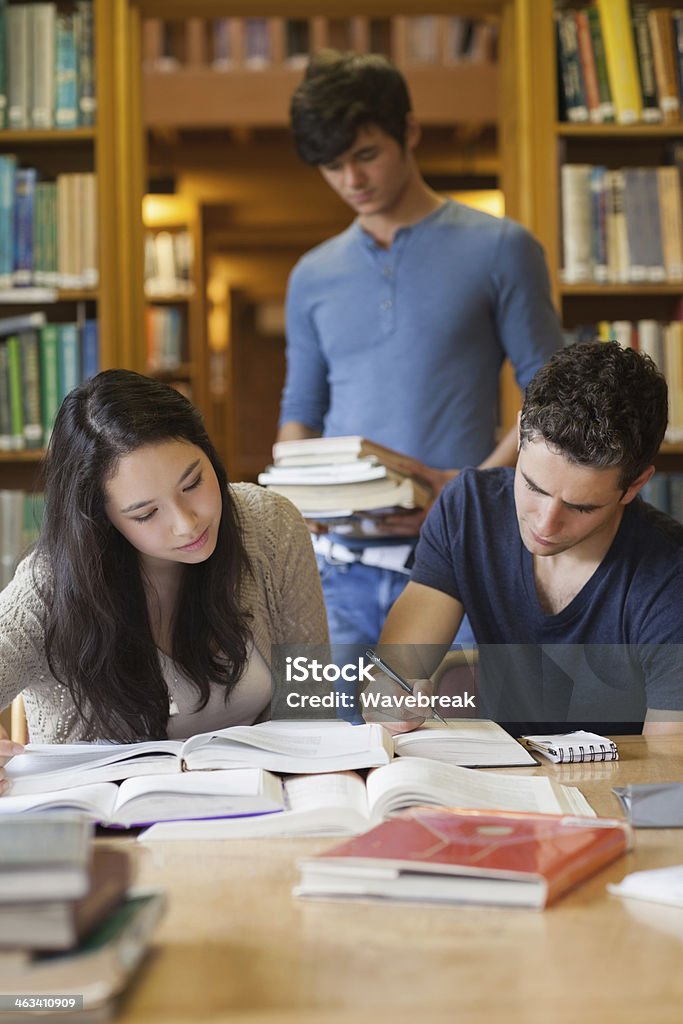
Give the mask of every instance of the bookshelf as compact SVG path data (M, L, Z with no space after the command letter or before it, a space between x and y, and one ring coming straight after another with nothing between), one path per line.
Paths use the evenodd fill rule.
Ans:
M0 318L40 312L48 325L75 325L81 332L86 321L97 324L98 366L137 365L142 304L142 256L136 245L136 223L139 218L142 144L136 130L136 76L127 63L137 55L136 13L118 0L95 0L90 8L95 65L90 59L96 106L90 102L82 124L63 128L64 116L59 113L59 86L57 77L40 82L40 71L62 60L57 51L59 26L88 10L88 4L57 3L47 18L54 21L46 36L30 36L28 60L23 67L14 61L30 97L42 89L54 92L54 126L30 127L36 123L29 104L27 125L0 128L0 159L14 154L18 168L35 168L37 182L66 181L62 223L74 233L62 255L71 253L71 262L59 267L59 276L47 280L36 264L28 287L16 287L14 280L0 290ZM34 489L40 486L38 470L43 448L0 451L0 489ZM76 52L77 63L66 68L74 82L80 69L81 92L74 90L75 99L85 96L88 77L85 54ZM87 234L91 255L88 274L73 265L74 252ZM9 66L18 49L9 39ZM8 84L10 102L18 83ZM87 195L82 190L86 176L90 181ZM6 11L28 5L10 4ZM29 27L35 12L28 10ZM81 212L90 207L87 219Z
M494 59L496 40L494 22L485 14L474 20L457 15L389 16L356 15L328 16L320 13L310 17L235 17L203 20L194 16L184 22L148 18L143 24L143 96L145 121L157 127L287 126L289 98L300 80L309 52L328 46L346 50L385 52L405 73L423 125L496 122L498 111L498 66Z
M146 194L143 200L142 215L145 232L145 372L177 387L201 409L206 409L206 341L205 308L199 216L198 206L185 196L174 194Z
M537 103L526 105L527 137L534 147L535 155L528 165L520 192L525 221L545 247L554 293L564 326L571 328L604 321L653 319L662 322L674 321L680 314L680 301L683 294L683 281L673 280L646 281L570 282L563 280L562 265L563 243L561 218L562 202L561 174L564 164L602 165L610 169L639 167L654 168L667 162L668 146L683 139L683 120L664 123L574 123L558 120L558 98L553 0L534 0L533 46L536 59L528 63L528 93L537 96ZM661 450L657 465L666 472L683 470L683 443L666 443ZM579 10L587 4L564 4L561 10ZM657 2L648 6L675 8L675 4Z

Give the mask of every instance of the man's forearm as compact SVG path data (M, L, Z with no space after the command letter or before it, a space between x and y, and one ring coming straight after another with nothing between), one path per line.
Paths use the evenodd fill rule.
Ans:
M319 431L309 427L302 423L297 421L289 421L282 424L278 431L277 437L277 441L299 440L321 436Z

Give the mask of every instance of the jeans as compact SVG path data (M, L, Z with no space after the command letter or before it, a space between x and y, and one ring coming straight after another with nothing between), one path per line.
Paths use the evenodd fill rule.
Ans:
M325 602L332 645L341 644L361 644L372 646L377 643L389 610L400 595L411 577L406 573L365 565L359 562L341 564L329 561L321 555L316 555ZM468 620L464 619L457 637L458 645L472 647L474 642Z

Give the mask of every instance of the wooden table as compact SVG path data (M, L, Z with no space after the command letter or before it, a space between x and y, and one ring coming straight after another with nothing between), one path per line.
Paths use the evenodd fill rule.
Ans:
M514 909L433 907L297 901L291 896L298 858L323 849L335 840L267 840L160 843L147 847L137 844L141 882L166 888L170 907L157 935L157 948L122 1003L120 1020L126 1024L225 1021L253 1024L358 1024L365 1021L496 1024L523 1021L529 1024L650 1024L683 1022L683 909L610 897L604 886L635 870L683 863L683 830L637 830L635 849L544 912ZM617 763L553 766L512 770L524 774L543 770L564 783L579 786L599 814L618 816L620 806L609 790L614 785L646 781L683 781L683 743L680 738L617 737L621 758Z

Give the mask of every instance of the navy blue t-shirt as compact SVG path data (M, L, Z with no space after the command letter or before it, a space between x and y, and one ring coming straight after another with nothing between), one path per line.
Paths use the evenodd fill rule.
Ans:
M609 725L642 724L647 708L683 711L683 527L638 498L625 507L620 527L602 563L573 600L557 614L545 614L537 597L532 556L521 541L514 502L513 469L467 470L445 488L426 519L417 548L412 580L451 595L463 604L480 648L480 696L483 713L499 721L533 724L584 724L610 732Z

